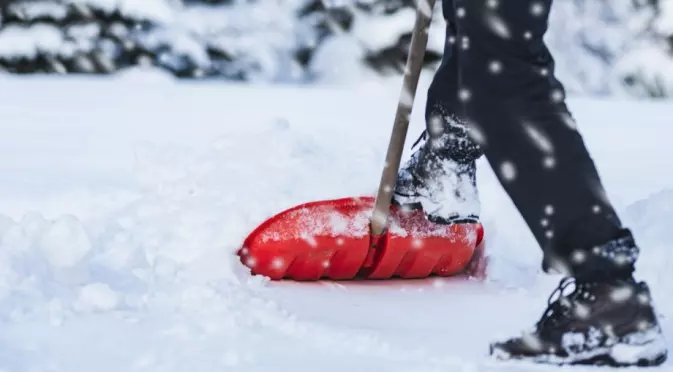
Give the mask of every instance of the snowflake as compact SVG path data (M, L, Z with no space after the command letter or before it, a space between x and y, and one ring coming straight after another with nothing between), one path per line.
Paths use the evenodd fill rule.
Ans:
M574 312L576 316L582 319L587 319L591 314L591 309L587 306L583 304L579 303L575 303Z
M256 258L251 256L246 259L246 266L253 268L255 265L256 267L257 262Z
M572 259L573 262L577 264L581 264L585 262L587 257L586 253L583 251L575 251L572 255L571 259Z
M535 126L531 124L525 124L525 129L527 134L530 138L540 150L546 153L552 153L554 149L552 143L546 135L539 129Z
M623 302L627 300L632 296L634 295L634 293L633 289L629 286L622 286L624 287L619 287L611 291L610 295L610 299L614 302Z
M553 102L560 103L564 98L564 94L562 90L560 89L554 89L551 93L551 98Z
M492 31L502 38L507 39L511 38L511 33L508 25L503 19L499 17L494 14L487 15L487 20L488 24Z
M531 14L533 14L535 16L541 16L544 14L545 10L545 8L543 4L539 2L535 2L531 4L531 9L530 7Z
M465 102L469 100L471 97L471 93L468 89L464 88L459 90L459 97L461 101Z
M470 41L468 37L467 36L463 36L461 40L461 47L464 51L465 50L469 49L470 45Z
M430 135L430 136L434 137L440 135L444 130L444 122L441 116L437 115L433 115L430 119L428 124L428 131Z
M570 114L566 113L567 114L563 114L561 120L572 130L577 130L577 123L572 117Z
M513 163L508 161L506 161L501 164L500 169L501 174L503 178L507 181L513 181L516 177L516 169Z
M500 61L496 60L492 61L491 61L489 65L489 71L494 74L497 74L501 72L503 68L502 64Z
M544 158L543 163L544 167L548 169L551 169L555 167L556 165L556 160L555 158L551 156L548 156Z

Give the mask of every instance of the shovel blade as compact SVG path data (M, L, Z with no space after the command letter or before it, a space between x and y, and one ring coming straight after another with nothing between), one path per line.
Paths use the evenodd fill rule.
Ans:
M478 223L443 225L435 224L427 220L422 211L408 211L392 206L390 212L388 229L383 235L376 237L370 235L370 220L375 201L373 197L358 197L313 202L300 205L284 211L265 221L247 237L238 253L242 263L250 269L252 274L266 276L273 280L288 279L302 281L330 280L406 278L421 278L433 275L450 276L464 272L477 252L483 238L483 227Z

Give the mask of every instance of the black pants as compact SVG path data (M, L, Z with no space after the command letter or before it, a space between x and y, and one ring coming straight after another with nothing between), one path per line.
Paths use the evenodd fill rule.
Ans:
M470 141L455 141L448 150L453 158L472 161L484 154L536 238L545 255L543 265L546 271L552 265L577 276L600 273L631 272L638 252L630 232L623 227L605 193L597 171L565 102L565 90L554 74L554 61L543 41L552 0L443 0L443 11L447 24L444 58L429 89L426 116L430 136L433 132L430 127L433 118L452 116L468 127ZM606 258L622 253L627 255L617 263ZM446 124L445 132L454 130L455 126ZM455 133L465 132L465 127Z

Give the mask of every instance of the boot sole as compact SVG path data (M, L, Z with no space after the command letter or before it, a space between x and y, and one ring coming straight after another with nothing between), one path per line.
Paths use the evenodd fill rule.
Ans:
M506 351L491 345L490 352L491 356L500 361L526 361L533 362L537 364L547 364L560 366L565 365L589 365L619 367L656 367L662 365L667 359L668 354L665 341L661 335L642 343L635 343L621 342L609 347L604 347L584 353L576 354L566 357L562 357L550 355L530 356L531 357L509 355Z
M435 216L424 213L426 217L429 221L434 223L443 225L458 224L479 223L479 216L452 216L447 219L442 217ZM424 209L421 203L412 201L413 197L397 195L393 197L391 202L394 206L405 209L410 210L416 211L418 210L423 211ZM399 202L398 199L403 199L408 201L405 202Z

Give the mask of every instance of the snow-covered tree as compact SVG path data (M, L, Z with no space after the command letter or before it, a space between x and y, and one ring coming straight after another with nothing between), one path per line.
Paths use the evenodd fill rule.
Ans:
M159 67L181 77L218 77L237 80L250 80L260 78L268 80L304 79L302 71L307 62L311 49L318 45L308 25L297 21L297 13L305 0L251 1L193 1L186 3L170 0L16 0L2 6L0 32L0 67L14 73L110 73L125 67L143 65Z
M178 77L301 82L358 80L365 76L400 75L403 71L414 22L414 0L0 0L0 69L15 73L109 73L133 66L153 66L166 70ZM673 0L558 0L554 2L547 41L556 59L558 75L570 91L589 94L621 94L650 97L673 96ZM437 1L424 66L431 71L437 67L444 45L444 21L441 15L441 1Z
M615 80L619 82L618 88L628 94L643 97L668 97L673 96L673 0L637 0L636 4L644 15L639 20L638 30L646 37L641 37L638 43L632 43L631 47L617 62L614 70Z

